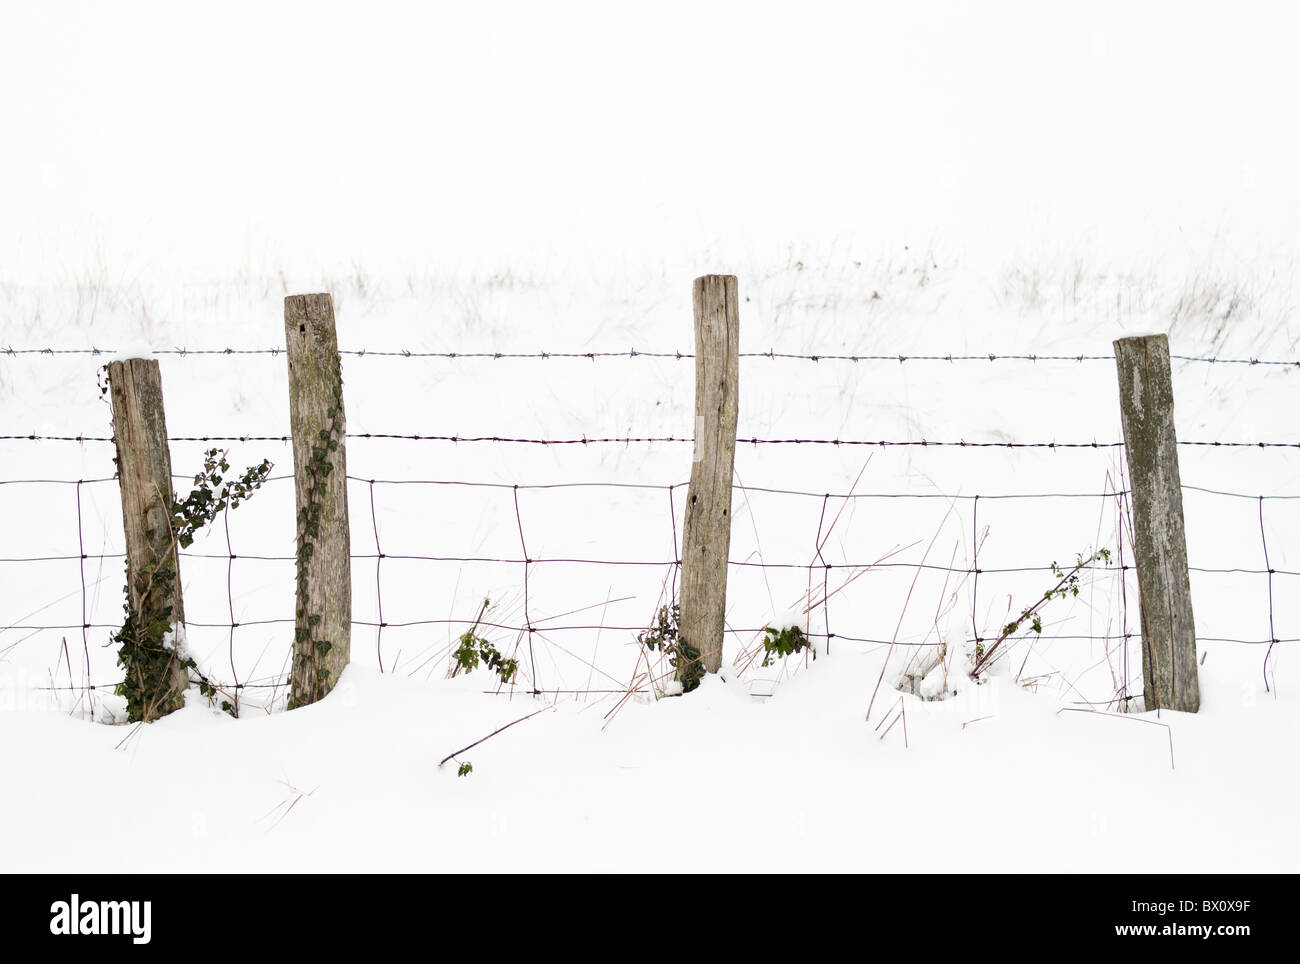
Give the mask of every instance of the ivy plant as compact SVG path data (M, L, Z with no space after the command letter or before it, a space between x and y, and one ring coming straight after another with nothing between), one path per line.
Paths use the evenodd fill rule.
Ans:
M310 683L305 692L290 697L288 709L318 701L330 690L330 670L321 663L333 647L333 641L316 637L316 631L322 620L321 614L309 611L307 587L309 564L315 553L316 540L320 538L320 525L328 479L334 468L331 456L340 447L343 430L343 413L341 367L336 367L333 400L326 413L327 426L319 430L308 461L306 499L296 518L298 532L295 625L295 680L303 677L297 670L297 664L304 659L311 664Z
M229 469L226 452L213 449L206 451L202 470L194 478L194 487L184 499L172 501L169 516L168 545L159 558L140 572L135 587L138 603L133 608L131 594L128 590L123 625L109 639L119 647L117 662L126 672L115 693L126 698L128 719L133 722L154 720L174 708L180 697L172 680L177 663L197 676L202 694L214 700L220 689L201 673L193 659L185 652L182 625L174 625L172 601L175 597L177 573L177 548L189 548L198 533L227 508L235 509L265 482L273 466L268 460L249 468L238 478L227 480ZM235 712L234 704L226 699L221 706L228 712ZM147 534L152 541L157 533L151 530Z
M682 684L683 692L691 692L699 686L705 672L700 650L681 639L679 629L680 605L674 602L671 607L665 606L661 607L652 626L637 636L638 643L653 652L657 650L668 655L676 677Z

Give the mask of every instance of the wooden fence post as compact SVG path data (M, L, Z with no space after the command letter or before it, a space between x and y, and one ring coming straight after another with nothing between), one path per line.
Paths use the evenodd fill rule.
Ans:
M297 516L297 584L290 709L314 702L328 694L349 662L351 621L350 545L344 437L345 425L340 362L332 301L329 293L285 297L285 319Z
M184 620L177 548L172 526L174 500L159 362L140 358L111 362L107 365L127 559L128 622L119 639L125 675L121 691L127 697L129 719L149 722L181 708L189 681L184 652Z
M708 275L694 280L695 370L696 381L694 457L687 499L682 550L682 578L679 642L683 647L676 674L686 690L694 689L703 671L717 672L721 666L731 528L732 487L738 412L739 326L737 277L730 275Z
M1173 410L1171 367L1167 335L1123 338L1114 342L1125 444L1132 494L1134 539L1139 588L1146 709L1169 709L1195 713L1199 707L1198 668Z

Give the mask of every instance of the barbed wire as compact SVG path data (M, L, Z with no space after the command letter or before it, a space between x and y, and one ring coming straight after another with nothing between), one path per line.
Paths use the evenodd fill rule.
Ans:
M780 352L770 350L737 353L741 359L796 360L817 363L824 361L863 362L1020 362L1114 362L1114 356L1106 354L1046 354L1010 352L958 353L879 353L865 354ZM340 350L340 355L352 357L423 358L454 360L560 360L647 359L694 360L694 353L678 351L644 351L633 348L623 351L545 351L521 352L477 351L447 352L400 349L384 350L362 348ZM287 351L283 348L196 348L175 347L149 351L153 356L279 356ZM1300 368L1300 360L1184 355L1171 355L1171 360L1194 363ZM0 349L0 356L38 356L85 355L94 357L118 354L117 350L97 347L81 348L10 348Z
M1040 449L1051 450L1124 448L1124 441L1061 442L1057 441L1009 442L955 440L904 439L896 440L801 438L762 438L756 437L737 437L736 445L798 445L890 448L897 447L969 448L974 449ZM351 440L387 440L468 444L487 443L549 446L659 444L694 444L694 438L677 436L640 436L557 438L380 433L346 433L345 438ZM204 435L200 436L168 436L168 442L234 443L263 442L291 443L292 436L236 435ZM1193 447L1254 448L1300 448L1300 442L1224 440L1180 440L1177 445ZM30 433L0 435L0 441L110 443L115 440L110 436L66 436Z

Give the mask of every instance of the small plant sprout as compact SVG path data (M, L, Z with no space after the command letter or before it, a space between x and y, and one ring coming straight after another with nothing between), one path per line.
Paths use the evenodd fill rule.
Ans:
M798 626L792 625L778 629L771 626L764 629L763 645L765 654L761 667L768 667L779 658L787 657L812 648L806 635Z
M471 762L468 761L460 763L457 772L457 777L464 777L470 775L473 770L473 766Z
M460 637L458 645L452 655L454 661L448 678L455 678L462 670L467 674L472 673L482 663L490 670L496 673L502 684L508 685L515 682L519 666L517 658L505 658L495 646L476 632L490 604L490 599L485 599L473 625Z
M986 647L976 642L973 665L970 673L971 677L976 679L1000 653L1002 645L1007 638L1021 631L1023 627L1039 636L1043 630L1041 608L1052 600L1079 596L1079 573L1085 568L1100 560L1108 566L1111 556L1109 549L1102 548L1085 559L1080 555L1070 570L1063 570L1054 560L1051 565L1052 574L1059 580L1031 605L1024 608L1019 615L1004 626L996 639Z

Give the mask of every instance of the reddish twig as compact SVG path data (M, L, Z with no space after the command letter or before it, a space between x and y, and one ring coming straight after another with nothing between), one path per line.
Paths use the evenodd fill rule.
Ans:
M515 725L554 707L548 705L527 715L502 726L480 739L448 755L441 760L438 765L440 767L458 755L481 744L494 736Z

